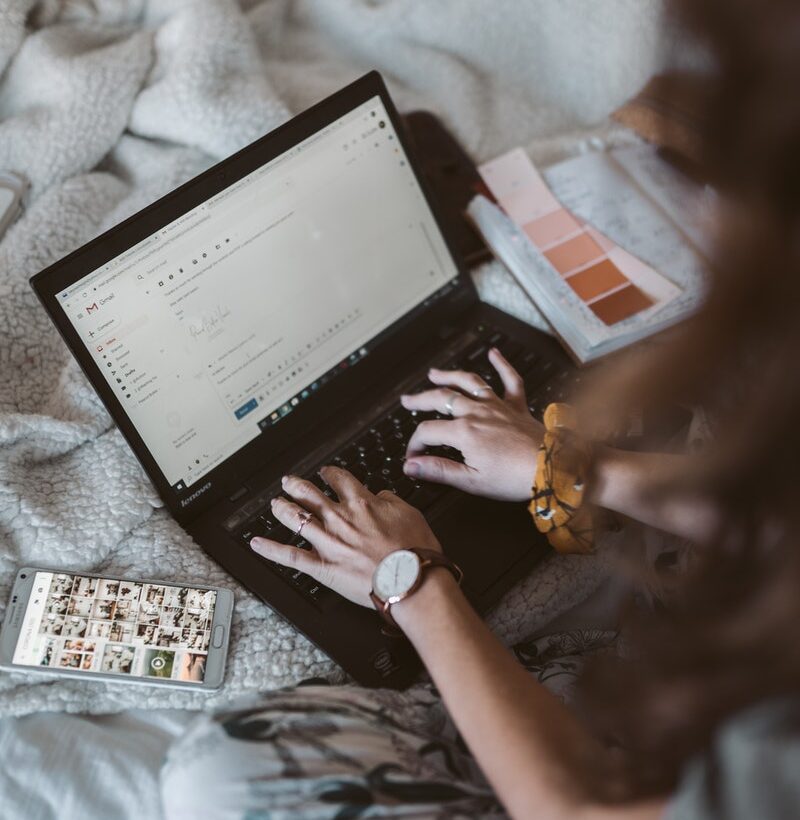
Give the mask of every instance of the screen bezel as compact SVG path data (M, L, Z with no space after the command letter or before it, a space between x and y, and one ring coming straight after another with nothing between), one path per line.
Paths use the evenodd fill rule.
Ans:
M479 299L471 279L455 251L438 208L411 149L401 119L378 72L372 71L183 185L32 277L29 282L173 516L185 524L245 483L248 477L294 445L309 427L319 425L359 393L365 383L370 383L424 340L432 338L438 329ZM300 142L375 96L380 96L458 272L452 289L443 297L398 319L365 359L325 384L277 425L268 428L181 493L173 489L58 302L58 294L77 281Z
M117 576L109 573L101 574L72 569L45 567L26 567L18 569L7 604L0 639L0 668L10 672L31 672L48 676L64 676L91 682L117 682L203 691L219 689L223 682L231 631L234 597L232 590L200 583L166 581L162 579L137 579ZM168 680L104 672L95 672L17 664L13 663L13 657L37 572L62 573L87 577L142 584L155 584L211 590L218 594L210 632L220 625L224 628L225 635L221 647L209 646L205 680L199 684L186 681ZM12 623L17 618L18 624Z

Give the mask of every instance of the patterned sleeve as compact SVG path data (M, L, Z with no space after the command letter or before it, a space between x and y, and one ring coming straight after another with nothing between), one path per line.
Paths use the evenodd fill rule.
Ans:
M707 754L688 765L679 787L666 812L664 820L778 820L800 817L800 699L768 701L743 712L722 727Z

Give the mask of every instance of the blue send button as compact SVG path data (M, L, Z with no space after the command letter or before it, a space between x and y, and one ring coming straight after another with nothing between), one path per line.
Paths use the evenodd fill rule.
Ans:
M235 415L238 420L242 418L256 408L258 403L257 404L257 399L253 398L245 404L235 410Z

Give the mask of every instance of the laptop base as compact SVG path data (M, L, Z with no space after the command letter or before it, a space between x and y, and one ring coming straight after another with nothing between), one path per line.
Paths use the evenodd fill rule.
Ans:
M453 351L474 349L483 331L486 339L499 332L504 337L506 350L519 351L511 359L535 358L547 372L540 384L530 386L529 399L535 410L543 402L562 397L565 375L573 376L575 370L555 341L524 323L481 302L465 314L457 329L447 328L447 345L436 339L430 348L437 351L428 356L423 350L409 358L418 363L391 380L394 384L377 386L374 395L379 397L371 409L337 414L337 418L352 422L332 420L328 435L310 430L307 451L293 464L291 455L249 480L247 495L233 503L223 504L205 514L187 529L199 545L235 578L295 626L363 685L404 688L417 680L421 667L418 657L406 639L388 637L382 632L380 619L375 611L355 605L326 589L319 599L309 596L307 588L293 586L231 532L231 513L280 493L279 478L287 472L303 475L327 461L324 457L341 450L371 415L397 402L397 397L433 365L447 359ZM536 530L524 503L512 504L477 497L449 488L439 488L443 494L424 512L445 551L465 572L463 591L481 614L497 603L511 586L530 572L551 548ZM483 356L474 369L479 370L488 366ZM553 380L561 387L553 391Z

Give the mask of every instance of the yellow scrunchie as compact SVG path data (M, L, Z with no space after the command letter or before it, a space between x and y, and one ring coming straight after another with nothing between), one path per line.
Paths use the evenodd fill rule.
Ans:
M544 414L545 433L537 455L537 467L529 510L539 531L545 534L553 548L562 553L588 553L592 551L594 540L594 526L591 509L583 504L587 476L591 463L591 446L576 434L576 413L570 405L555 403L547 407Z

